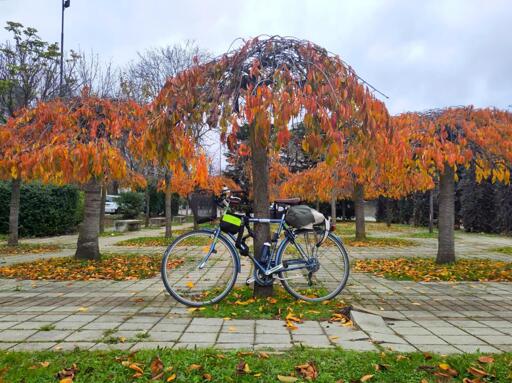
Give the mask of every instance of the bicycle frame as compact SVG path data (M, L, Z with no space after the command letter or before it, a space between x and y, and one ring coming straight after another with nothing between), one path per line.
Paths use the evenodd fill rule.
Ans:
M273 234L272 246L269 250L271 253L266 265L262 264L252 255L248 252L246 254L260 271L267 276L269 276L281 270L285 267L282 263L278 265L275 264L279 254L282 249L285 239L278 242L279 237L284 230L286 236L294 245L304 260L297 259L294 263L286 266L288 271L293 270L307 268L307 263L305 260L309 258L300 245L295 242L295 235L292 229L287 226L283 215L281 219L261 218L253 218L246 216L242 217L243 221L243 225L248 231L250 237L254 238L254 234L249 225L256 223L279 224L278 228ZM210 248L207 254L198 266L200 270L205 266L209 258L213 252L218 239L222 232L219 226L213 231L214 239ZM230 238L236 250L238 261L238 272L241 273L239 245L242 240L244 230L241 230L236 237L230 233L226 233L228 238Z

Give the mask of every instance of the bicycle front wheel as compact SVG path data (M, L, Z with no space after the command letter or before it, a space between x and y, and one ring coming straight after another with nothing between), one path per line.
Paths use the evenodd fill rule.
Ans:
M313 231L297 233L294 240L287 238L281 247L277 260L278 264L282 263L285 267L278 275L284 288L294 297L305 301L316 302L332 299L342 291L348 280L350 268L348 254L341 241L331 232L320 247L316 247L317 237Z
M185 305L195 307L217 303L227 295L235 284L237 273L237 255L224 236L220 234L215 240L215 232L211 230L196 230L184 234L176 238L166 250L162 261L161 272L162 279L166 289L176 300Z

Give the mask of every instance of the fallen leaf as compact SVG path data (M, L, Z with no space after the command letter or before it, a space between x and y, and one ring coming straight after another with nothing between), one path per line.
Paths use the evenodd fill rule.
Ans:
M152 378L154 379L159 375L163 375L163 368L164 366L159 356L155 356L151 362L150 366L151 374Z
M314 362L310 361L310 362L300 365L295 366L295 368L300 375L307 380L315 380L318 376L318 371Z
M202 369L202 366L198 364L191 364L187 369L188 371L192 371Z
M297 381L298 379L297 377L289 376L277 375L277 378L280 382L285 383L293 383Z
M177 376L176 373L173 373L173 374L169 376L166 380L166 382L171 382L175 380Z
M132 364L129 364L128 368L132 369L133 370L137 372L135 373L138 373L143 374L143 370L139 365L135 363L130 363Z
M475 376L480 377L485 377L489 375L488 373L482 370L478 369L474 367L469 367L467 370L469 373Z
M46 361L42 362L40 362L41 367L45 368L49 366L50 362Z
M212 380L212 376L210 374L206 373L204 374L203 374L202 378L207 381L211 381Z
M81 307L76 311L83 312L87 312L88 310L88 308L86 307Z
M269 354L265 352L259 352L259 354L258 354L260 358L264 359L268 359L269 358Z
M361 378L360 377L360 382L362 382L363 383L368 381L373 378L374 375L373 374L369 374L367 375L366 375Z
M62 379L58 382L61 383L73 383L73 380L70 378L65 378L63 379Z
M251 371L248 364L243 360L240 360L236 367L236 373L239 374L247 374L251 372Z
M193 288L195 285L193 282L189 281L188 283L187 281L185 285L189 288Z
M492 363L494 362L494 358L490 356L480 356L478 359L479 362L484 363Z

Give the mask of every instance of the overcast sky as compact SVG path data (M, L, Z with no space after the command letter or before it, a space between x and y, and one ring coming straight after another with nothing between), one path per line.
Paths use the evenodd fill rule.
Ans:
M71 7L66 10L65 47L97 52L105 59L121 65L134 58L137 52L147 48L172 44L188 39L195 40L199 46L217 54L225 52L236 37L248 38L263 34L289 35L310 40L337 54L355 68L357 73L390 97L386 102L391 113L454 105L496 106L504 109L512 105L512 0L453 1L389 0L320 1L274 0L238 1L206 0L201 1L141 0L71 0ZM4 26L6 21L17 21L36 28L43 39L51 42L60 40L60 0L0 0L0 23ZM3 28L0 32L0 40L8 39L9 35Z

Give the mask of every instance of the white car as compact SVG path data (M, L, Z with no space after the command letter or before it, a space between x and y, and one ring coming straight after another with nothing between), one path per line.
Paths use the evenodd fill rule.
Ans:
M118 211L119 206L116 200L120 197L117 195L108 195L106 196L105 209L105 213L114 214Z

